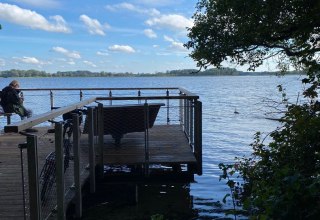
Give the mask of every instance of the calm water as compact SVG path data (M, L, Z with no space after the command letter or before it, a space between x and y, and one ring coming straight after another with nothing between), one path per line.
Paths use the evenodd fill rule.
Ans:
M277 91L277 85L281 83L287 90L288 96L292 102L296 102L298 94L302 90L299 76L290 76L283 78L271 76L241 76L239 77L167 77L133 78L24 78L19 79L23 88L82 87L172 87L181 86L194 93L199 95L203 105L203 176L195 176L195 182L188 185L170 184L149 186L141 184L130 187L121 187L123 195L119 196L115 204L121 204L110 207L104 196L112 194L112 192L101 193L94 206L85 209L84 215L85 219L142 219L155 213L162 214L171 213L170 218L175 219L232 219L234 216L225 216L223 210L232 208L231 201L221 207L216 203L222 200L223 196L228 193L228 189L223 181L219 182L220 171L217 164L232 162L235 156L249 155L251 151L249 144L253 141L253 136L256 131L267 133L277 128L277 122L265 119L266 113L274 110L267 108L266 100L271 99L277 101L281 101L281 96ZM31 96L26 100L26 105L33 108L34 114L45 110L35 106L39 105L38 101ZM133 202L135 200L127 196L135 193L138 188L139 195L139 203ZM4 87L13 79L1 78L0 86ZM233 114L236 109L240 114ZM126 201L126 203L119 202Z

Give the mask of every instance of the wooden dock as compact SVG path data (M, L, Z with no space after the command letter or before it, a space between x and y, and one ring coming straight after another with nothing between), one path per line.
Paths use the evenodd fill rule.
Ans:
M196 160L188 143L186 138L179 125L159 125L149 130L149 164L165 164L169 165L171 164L196 163ZM104 164L141 164L145 163L144 132L138 132L126 134L121 142L120 147L115 147L112 139L109 135L105 135L104 161Z
M23 197L22 188L21 165L20 150L17 145L26 142L26 137L22 135L14 133L0 134L0 219L3 220L15 220L24 219ZM151 129L149 129L149 164L155 164L168 165L181 164L196 165L197 162L195 157L184 133L179 125L156 125ZM115 146L114 142L110 135L104 135L104 165L141 165L145 164L145 139L144 132L137 132L124 135L119 146ZM54 148L54 138L52 133L47 133L48 127L39 128L39 132L35 133L38 137L38 146L39 170L43 165L46 157ZM84 134L81 137L80 147L81 151L81 162L83 169L81 179L83 184L89 176L87 169L85 169L88 161L88 136ZM27 180L27 170L26 153L23 153L24 163L24 179ZM28 182L26 180L25 185L26 195L28 194ZM100 159L96 148L96 164ZM29 199L26 196L26 206L27 208Z

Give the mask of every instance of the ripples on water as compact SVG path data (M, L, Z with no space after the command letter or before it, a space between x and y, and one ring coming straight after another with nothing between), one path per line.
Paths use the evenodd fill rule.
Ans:
M218 163L232 163L236 156L250 155L251 149L249 145L253 140L253 136L256 131L267 133L273 130L279 125L275 122L265 119L265 112L272 110L266 108L266 103L262 102L267 98L280 102L281 96L277 91L277 85L282 83L287 90L288 96L294 103L298 94L301 90L300 76L290 76L283 78L271 76L242 76L240 77L184 77L114 78L56 78L52 79L42 78L20 78L21 84L25 88L46 88L54 86L59 87L94 87L175 87L180 86L200 96L203 106L203 176L195 176L195 182L187 185L138 185L114 189L118 192L126 192L118 198L115 206L109 207L106 201L111 192L106 192L97 197L93 207L87 208L84 212L85 219L143 219L151 213L172 213L172 219L233 219L233 216L226 216L225 211L232 208L231 200L224 204L219 202L229 190L223 181L219 182L220 171L218 167ZM125 197L135 193L136 188L139 188L140 203L133 202L134 199ZM3 79L0 86L5 87L12 79ZM36 106L37 102L33 103L31 99L25 105ZM233 114L236 109L240 114Z

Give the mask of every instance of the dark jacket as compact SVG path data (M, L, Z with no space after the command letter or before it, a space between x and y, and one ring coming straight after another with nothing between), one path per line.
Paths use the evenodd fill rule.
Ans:
M10 86L8 86L4 88L1 93L1 101L0 103L6 113L10 113L15 112L17 111L16 107L22 106L22 101L19 96L20 90L15 89Z

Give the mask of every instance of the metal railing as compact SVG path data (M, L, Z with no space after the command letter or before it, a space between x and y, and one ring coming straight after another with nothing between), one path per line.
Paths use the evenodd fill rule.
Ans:
M202 105L198 95L193 94L182 88L75 88L69 89L50 88L46 89L23 89L25 98L29 103L38 102L40 98L35 94L40 93L40 97L50 98L50 100L41 103L51 103L43 108L38 108L44 112L22 121L17 121L4 127L5 132L22 132L27 128L46 123L50 120L61 117L65 113L84 107L88 107L88 137L89 155L88 162L90 182L90 192L95 192L95 167L96 163L95 159L96 151L100 156L98 163L102 169L100 170L103 174L103 149L104 145L103 132L103 106L130 104L134 103L143 105L147 109L151 103L162 101L165 102L164 111L160 112L157 118L157 123L170 125L173 124L180 124L188 140L197 161L197 174L202 175ZM39 137L33 135L27 134L28 173L29 191L29 201L30 219L46 219L50 214L43 212L41 204L39 180L39 166L38 143ZM54 141L56 156L56 194L55 206L57 219L65 219L66 193L65 187L66 183L64 172L64 162L62 124L56 122L55 127ZM80 175L81 171L80 162L80 135L76 132L73 138L74 170L73 175L73 181L75 188L74 195L76 199L76 216L80 218L82 209L81 194L81 184ZM148 173L149 161L149 157L148 144L149 140L148 133L149 124L146 124L144 139L145 141L145 172ZM74 132L79 125L79 119L75 116L73 116ZM149 123L149 118L148 111L145 111L145 123ZM93 136L98 136L98 141L96 144ZM36 101L32 100L35 96Z

